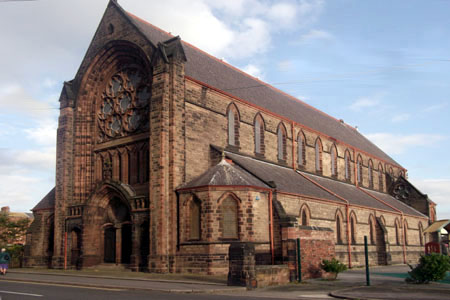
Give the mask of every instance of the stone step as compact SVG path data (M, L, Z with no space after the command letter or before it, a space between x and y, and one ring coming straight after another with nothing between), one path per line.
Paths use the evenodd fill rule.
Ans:
M108 263L104 263L98 265L86 268L87 269L91 270L106 271L114 271L127 272L131 272L131 269L130 269L128 264L122 264Z

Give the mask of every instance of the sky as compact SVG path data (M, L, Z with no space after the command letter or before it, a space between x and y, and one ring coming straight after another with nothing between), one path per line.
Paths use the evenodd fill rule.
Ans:
M119 4L126 10L175 35L205 51L353 126L408 170L409 181L436 203L438 219L450 218L450 161L448 153L450 146L450 50L450 1L444 0L366 0L226 0L119 0ZM55 156L59 97L63 82L73 79L106 8L108 0L47 0L25 1L0 0L0 206L10 206L12 211L28 211L43 198L55 184Z

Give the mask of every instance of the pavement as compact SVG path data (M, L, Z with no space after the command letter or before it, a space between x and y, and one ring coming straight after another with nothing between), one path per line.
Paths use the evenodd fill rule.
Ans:
M450 284L437 283L425 284L406 284L403 279L392 274L405 274L410 269L404 265L393 266L371 267L371 286L366 286L365 269L353 269L339 274L338 280L332 281L318 279L281 286L275 286L248 291L242 287L230 287L226 285L225 278L213 278L209 276L197 276L192 279L187 276L159 276L154 274L114 272L98 274L84 271L74 271L23 269L13 269L5 276L0 276L0 281L19 282L27 282L66 286L95 287L103 288L166 292L175 293L209 293L243 297L257 297L287 299L331 299L335 298L350 299L406 299L410 300L437 299L450 299Z

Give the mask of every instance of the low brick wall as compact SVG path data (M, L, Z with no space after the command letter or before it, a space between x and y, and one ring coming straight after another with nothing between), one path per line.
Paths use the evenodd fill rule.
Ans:
M297 260L296 239L299 238L301 247L301 267L302 279L317 278L321 278L324 274L320 267L320 265L323 259L332 259L335 255L335 247L333 237L333 233L330 229L306 226L299 226L295 227L286 227L282 229L283 249L283 260L288 264L290 272L290 281L297 280Z
M290 274L288 265L260 265L256 267L256 283L258 288L269 286L278 285L282 285L286 284L290 282Z

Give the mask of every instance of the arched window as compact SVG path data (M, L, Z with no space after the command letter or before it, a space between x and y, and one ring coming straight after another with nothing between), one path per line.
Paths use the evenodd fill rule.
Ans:
M373 188L373 163L371 159L369 159L368 166L368 173L369 187L372 188Z
M347 151L346 149L344 158L345 162L345 179L347 180L351 180L351 175L350 158L351 160L348 150Z
M350 226L351 242L352 244L356 244L357 239L356 234L356 218L354 214L352 214L350 218Z
M363 179L362 176L362 158L359 154L357 160L357 180L359 184L362 184Z
M320 138L317 138L315 145L315 164L316 172L322 172L322 144Z
M420 245L423 246L424 244L423 229L422 223L420 223L418 224L419 230L419 237Z
M396 219L395 222L395 228L396 244L399 245L400 245L400 227L398 219Z
M298 149L297 147L298 152L297 157L298 155L298 165L300 166L304 166L306 162L305 151L306 153L305 144L305 138L303 132L299 132L298 136L297 137L297 141Z
M337 153L336 146L334 145L332 145L330 153L331 159L331 175L333 176L337 176Z
M254 135L255 141L254 139L255 145L255 153L260 154L264 154L265 150L264 137L265 128L264 126L264 122L261 115L257 114L255 118L254 125Z
M343 242L342 231L343 233L342 224L342 219L343 221L342 213L339 211L337 211L336 216L336 241L338 244L342 244Z
M376 244L375 233L376 228L375 227L375 219L373 215L370 215L369 218L369 235L370 241L369 241L372 245Z
M230 104L228 108L227 116L228 120L228 144L232 146L239 146L239 116L237 107L233 104Z
M286 160L287 153L286 148L286 131L285 127L281 122L278 127L277 133L278 149L278 159L281 160Z
M200 240L201 238L201 204L199 200L195 197L194 197L190 203L189 212L189 239L192 240Z
M406 220L404 220L403 225L404 242L405 245L409 245L408 234L408 225Z
M222 202L220 206L221 210L221 217L222 239L238 239L238 203L233 197L229 195Z
M378 166L378 174L379 184L379 188L382 192L384 188L383 183L383 168L381 164L381 162Z
M303 205L300 211L300 225L305 226L309 226L310 224L310 213L309 208L305 205Z

